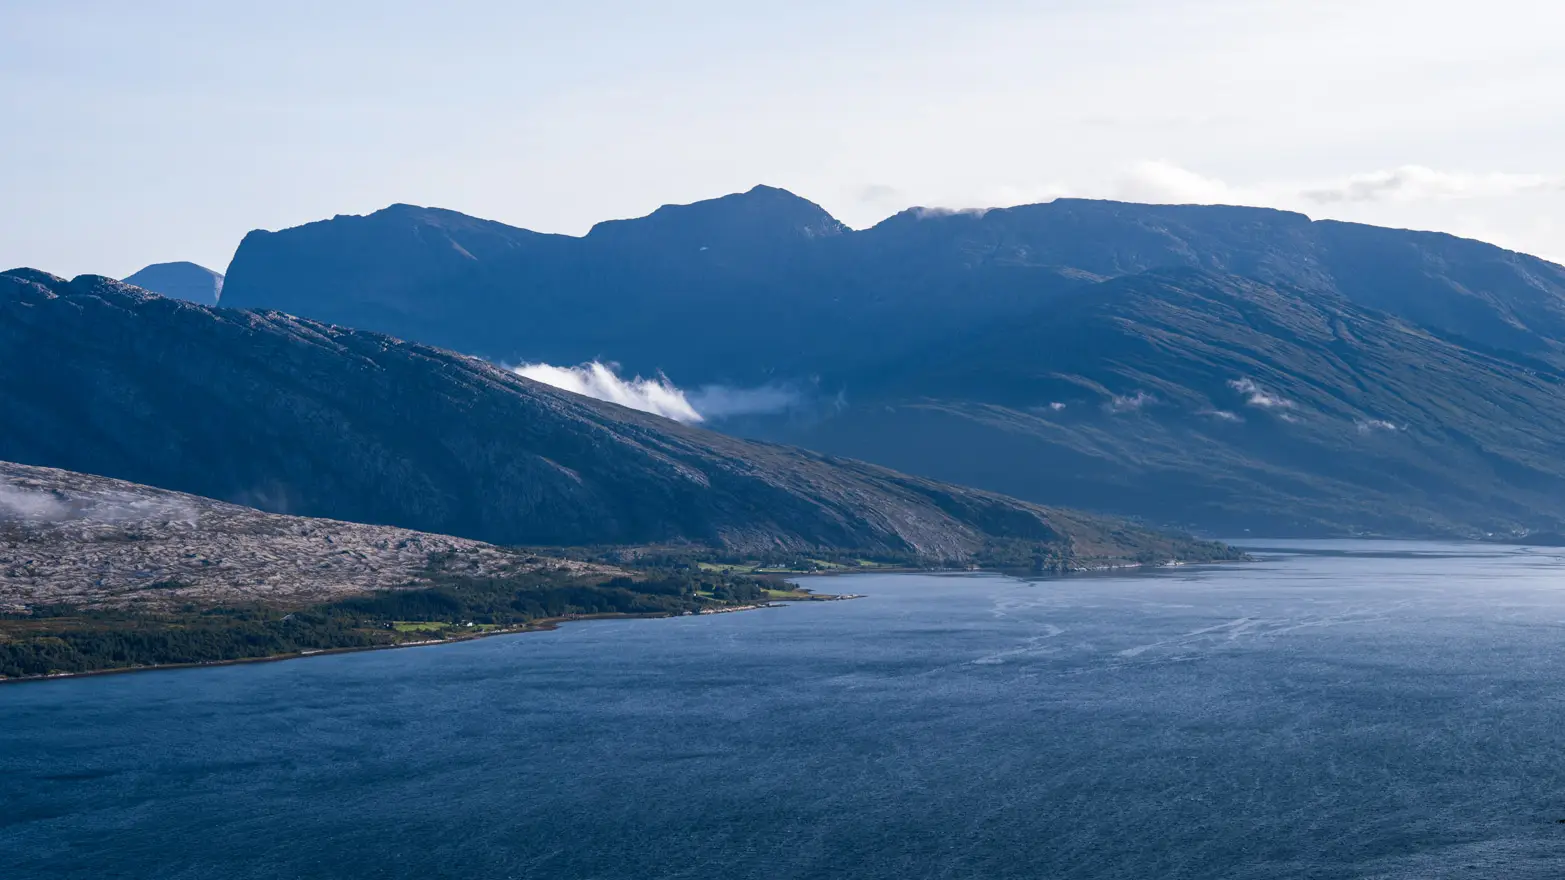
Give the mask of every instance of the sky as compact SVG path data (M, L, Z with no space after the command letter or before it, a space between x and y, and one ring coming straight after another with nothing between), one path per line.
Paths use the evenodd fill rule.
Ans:
M1275 206L1324 217L1468 235L1565 263L1565 3L1524 0L1294 0L968 0L795 0L791 3L409 0L308 2L0 0L0 265L124 277L147 263L189 259L223 272L242 235L405 202L438 206L541 231L583 234L592 223L768 184L794 190L859 228L913 205L956 208L999 206L1070 196Z

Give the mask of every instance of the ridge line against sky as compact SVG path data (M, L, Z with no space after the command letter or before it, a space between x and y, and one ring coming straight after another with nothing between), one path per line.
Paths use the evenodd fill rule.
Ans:
M586 2L565 8L475 0L446 3L278 0L261 9L179 0L62 0L53 4L0 4L0 201L0 264L123 277L149 263L188 259L222 272L243 234L406 202L436 206L539 231L581 234L593 223L769 184L788 188L859 229L908 206L998 207L1067 195L1136 201L1252 204L1377 225L1444 231L1565 262L1565 58L1554 35L1565 31L1565 5L1526 0L1408 5L1396 0L1169 0L937 3L924 0L802 0L784 10L696 0L666 3Z

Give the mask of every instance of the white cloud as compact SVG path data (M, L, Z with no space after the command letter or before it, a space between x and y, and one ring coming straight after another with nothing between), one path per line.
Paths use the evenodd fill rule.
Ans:
M1367 434L1379 431L1397 432L1404 429L1387 420L1371 419L1369 420L1356 420L1356 428L1360 434Z
M527 364L512 368L516 374L570 392L683 422L700 422L703 418L691 404L684 393L664 377L621 379L609 365L593 362L575 367L562 367L541 363Z
M193 524L199 515L194 508L182 502L156 496L149 497L132 493L113 491L75 495L65 500L51 492L28 489L6 483L0 483L0 520L10 519L38 523L54 523L84 521L101 524L164 521L184 521Z
M1283 397L1267 392L1259 387L1255 382L1247 378L1230 380L1227 384L1236 391L1245 396L1247 405L1265 409L1292 409L1296 407L1295 403Z
M708 385L688 392L678 387L665 376L622 378L613 365L594 361L571 368L539 363L527 364L511 368L516 374L566 391L687 423L698 423L710 418L781 412L798 405L800 398L798 391L782 386L770 385L747 389L720 385Z
M1416 165L1354 173L1339 178L1310 180L1274 180L1238 186L1164 160L1138 162L1128 168L1109 187L1087 188L1081 195L1154 203L1246 205L1292 209L1335 204L1393 201L1408 202L1508 197L1543 192L1565 192L1565 175L1440 170Z
M54 521L66 518L69 514L68 506L51 493L28 490L8 484L0 483L0 519L17 519L27 521Z
M1156 402L1155 397L1143 391L1137 391L1134 395L1122 396L1114 396L1104 404L1104 409L1112 413L1121 413L1138 411L1147 405Z
M1153 203L1201 204L1253 204L1261 201L1259 196L1234 187L1216 178L1208 177L1166 161L1145 161L1134 164L1112 184L1107 194L1118 200Z
M938 207L926 207L920 206L912 209L915 217L922 219L933 217L937 218L958 215L971 216L979 219L994 208L990 207L968 207L960 208Z
M1241 422L1244 420L1239 416L1231 411L1211 409L1206 409L1196 412L1197 415L1229 422Z
M902 191L895 187L879 184L871 184L861 187L856 195L858 201L866 205L881 209L899 210L908 203L908 196Z
M780 385L768 385L751 388L741 388L719 385L707 385L690 392L686 396L691 406L704 418L718 419L733 416L781 412L796 407L802 398L796 390Z
M1409 165L1398 168L1352 175L1342 180L1303 189L1300 195L1321 205L1343 202L1368 202L1392 200L1411 201L1443 199L1492 198L1551 191L1565 191L1565 175L1519 174L1498 172L1476 173L1442 171L1421 166Z

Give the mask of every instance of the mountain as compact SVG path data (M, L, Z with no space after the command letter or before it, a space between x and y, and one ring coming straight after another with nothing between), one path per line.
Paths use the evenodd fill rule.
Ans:
M171 262L150 265L126 278L125 282L166 296L207 305L216 305L223 289L224 275L191 262Z
M520 245L464 261L422 262L406 286L378 281L380 269L330 239L348 228L396 222L401 238L431 235L399 209L249 237L236 256L225 304L284 307L340 323L383 330L513 362L607 360L648 376L660 370L682 385L779 383L813 390L818 406L718 422L729 433L803 445L1018 496L1228 533L1248 529L1278 534L1513 535L1560 527L1559 375L1565 368L1565 266L1448 235L1316 220L1286 211L1226 206L1161 206L1073 199L982 212L909 209L861 232L844 228L812 202L765 187L596 227L581 238L508 231ZM1291 407L1248 406L1234 383L1282 396ZM266 280L267 266L292 266L287 282Z
M240 308L264 307L350 326L393 331L406 322L439 326L446 311L458 312L483 308L461 284L432 297L431 291L482 266L499 262L516 253L544 254L561 237L534 233L448 211L399 204L367 216L341 216L278 233L252 232L243 239L227 273L221 305Z
M755 428L759 433L944 479L1099 510L1132 512L1159 522L1182 523L1224 533L1445 535L1516 534L1557 529L1565 520L1565 373L1545 363L1488 353L1339 296L1196 269L1162 269L1116 279L1061 297L1032 316L949 342L860 378L854 405L823 419L780 421Z
M1148 205L1062 198L1051 203L965 213L904 212L863 233L911 265L922 258L926 275L951 271L964 262L971 267L992 264L1055 268L1103 280L1163 268L1187 268L1243 276L1301 291L1338 294L1355 303L1402 317L1413 323L1489 346L1547 356L1565 364L1565 267L1482 243L1439 233L1407 231L1310 218L1293 212L1232 206Z
M1019 274L1004 266L956 281L966 294L953 300L946 288L905 289L906 281L923 279L922 269L904 269L902 257L863 259L854 234L814 203L777 188L757 187L747 192L691 205L666 206L641 219L601 222L582 237L543 235L503 226L507 246L477 254L449 229L485 221L400 205L363 217L344 217L279 232L251 232L236 251L222 305L238 308L272 308L342 325L370 329L507 362L577 363L600 357L648 375L663 371L683 382L759 382L836 373L910 350L936 326L968 327L1036 302L1039 285L1058 290L1078 282L1052 270Z
M1071 199L979 213L909 209L863 231L848 230L815 204L779 189L761 188L686 206L666 206L643 218L598 224L584 237L542 235L441 211L397 206L363 217L342 217L279 232L253 232L242 242L229 269L224 306L277 309L325 321L385 332L500 360L578 363L599 357L648 375L661 370L683 384L816 378L850 388L859 371L957 335L1034 314L1052 298L1105 280L1161 268L1188 268L1244 276L1306 292L1331 293L1469 343L1565 364L1565 267L1453 236L1326 221L1269 209L1216 206L1159 206Z
M899 474L870 465L718 434L549 388L469 356L277 313L208 308L164 298L105 278L85 276L69 281L30 269L0 275L0 407L10 420L0 439L0 459L92 473L287 513L397 526L504 544L565 545L694 542L739 552L842 550L935 560L968 560L996 542L1031 542L1058 559L1163 558L1216 551L1113 522Z
M243 239L230 268L222 305L237 308L270 308L342 325L370 329L506 361L570 358L570 363L604 353L655 370L659 351L675 349L666 337L644 347L644 358L634 346L649 335L671 333L686 341L760 311L779 319L789 312L786 288L768 286L767 278L813 242L835 236L845 229L818 206L776 188L758 187L749 192L690 206L667 206L640 220L599 223L583 238L535 233L444 211L399 204L367 216L341 217L279 232L252 232ZM745 334L728 325L722 337L707 342L727 351ZM733 297L735 289L748 290L742 301Z

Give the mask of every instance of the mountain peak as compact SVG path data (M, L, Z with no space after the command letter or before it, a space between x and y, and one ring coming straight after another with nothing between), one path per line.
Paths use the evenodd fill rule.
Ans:
M217 303L220 297L224 278L222 274L186 260L152 264L125 278L123 282L169 297L209 305Z
M425 224L449 227L495 228L524 232L528 232L496 221L476 217L449 209L403 203L395 203L364 216L361 219L411 219Z
M18 267L0 273L0 277L8 277L40 285L51 290L56 290L60 287L67 284L67 279L44 271L26 267Z
M799 196L785 189L764 184L758 184L742 194L751 196L760 195L779 195L794 199L804 200Z
M811 239L839 234L849 229L819 205L787 190L765 185L757 185L749 190L687 204L665 204L644 217L601 222L593 226L586 237L627 242L647 234L647 242L662 245L752 249L765 241Z

